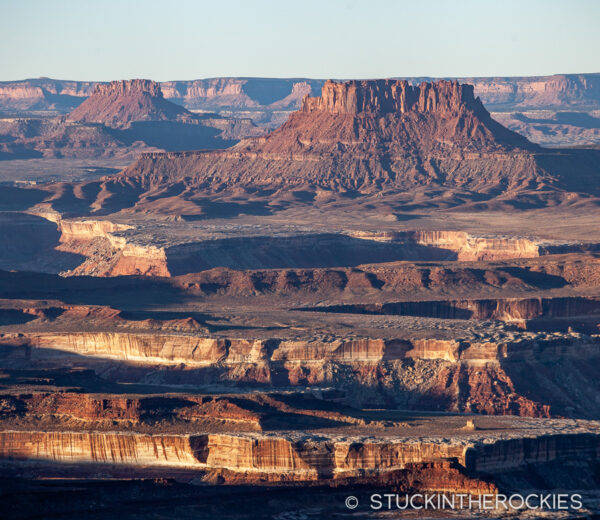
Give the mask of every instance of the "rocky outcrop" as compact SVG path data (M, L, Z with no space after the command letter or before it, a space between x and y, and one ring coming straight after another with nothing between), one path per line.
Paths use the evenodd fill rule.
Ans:
M130 243L120 232L134 229L131 225L115 223L108 220L68 220L57 217L56 222L61 235L58 250L83 255L88 259L67 274L74 275L117 276L124 275L170 276L167 264L167 257L164 249L150 245L142 246ZM51 220L55 217L51 215L44 216Z
M422 83L414 88L406 81L381 80L383 81L352 81L344 83L337 83L333 81L328 81L323 85L321 97L305 97L299 111L306 112L323 111L336 114L359 114L366 113L382 115L390 113L398 113L403 114L407 112L425 113L438 112L458 112L465 109L475 110L483 115L485 111L481 102L475 99L472 85L462 85L457 82Z
M58 228L61 234L60 242L81 241L90 241L99 237L107 238L111 239L113 233L134 228L133 226L115 223L107 220L67 220L58 218L57 222Z
M33 423L52 420L67 427L77 425L89 428L114 430L116 425L126 428L133 426L139 429L147 425L150 428L159 424L162 428L171 423L180 428L191 423L205 424L231 422L234 427L241 425L252 430L260 430L262 421L268 417L270 405L283 416L288 411L283 404L275 399L266 397L262 400L270 403L262 407L258 399L252 400L252 396L239 398L224 396L196 396L192 395L176 396L122 396L110 394L90 394L62 392L40 392L0 397L0 417L4 420L12 419L29 420ZM320 415L318 409L310 411L316 416ZM292 413L298 412L294 408L288 407Z
M124 155L138 150L223 148L234 144L242 137L261 135L261 131L256 128L249 119L233 119L213 114L195 115L178 105L164 99L159 83L137 79L96 85L93 94L65 117L57 117L38 120L9 119L0 121L0 133L3 137L0 152L6 160L28 151L33 154L42 154L47 157L86 157Z

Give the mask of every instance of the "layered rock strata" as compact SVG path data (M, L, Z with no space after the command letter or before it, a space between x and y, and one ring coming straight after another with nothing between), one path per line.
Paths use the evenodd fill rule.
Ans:
M121 232L131 230L133 226L102 220L86 219L82 220L64 219L53 213L38 213L38 215L57 223L61 244L58 250L85 255L90 259L70 273L109 276L133 274L159 276L171 276L223 266L234 268L256 269L262 267L318 267L330 265L359 264L373 261L418 260L494 261L521 258L533 258L543 255L596 248L596 244L562 244L523 238L495 237L480 237L456 231L350 232L346 234L322 233L284 236L275 238L261 236L210 238L201 241L175 243L169 246L158 246L136 237L135 230L128 234ZM268 257L260 252L266 248L271 251ZM243 247L243 253L230 251Z
M599 438L596 433L587 433L580 427L581 433L547 434L509 434L507 439L478 437L450 440L440 438L412 439L342 438L294 434L266 435L262 434L154 435L111 433L43 432L6 431L0 432L0 458L17 461L30 460L70 463L97 463L109 465L150 466L167 466L201 470L226 470L237 474L252 483L259 476L269 482L321 480L368 477L375 474L383 474L445 459L455 459L465 470L483 473L496 473L554 461L582 458L597 461L600 453Z
M407 340L365 339L322 341L256 340L201 337L196 335L144 333L81 332L77 333L35 333L1 334L0 340L3 345L21 345L41 349L55 349L82 355L149 363L182 364L203 366L220 363L319 362L327 361L346 362L374 362L407 359L437 359L449 361L499 361L505 359L550 359L564 353L577 357L597 353L599 340L597 336L578 335L549 337L535 336L529 341L518 340L514 342L421 339Z
M177 197L182 213L202 194L234 195L238 192L257 194L266 189L281 195L292 190L303 190L317 194L328 192L333 195L351 192L365 195L396 194L410 190L439 195L439 188L453 190L440 203L445 207L470 202L480 207L488 200L497 199L499 203L540 206L573 202L574 193L589 192L596 171L597 153L590 150L583 152L545 151L493 120L469 85L443 81L412 86L407 81L376 80L372 81L326 82L319 97L305 97L299 111L293 113L284 125L264 137L248 139L224 151L143 154L137 162L124 170L119 176L105 180L102 185L103 199L87 200L94 212L128 208L146 212L161 211L160 193L170 193L169 186L185 186ZM131 195L125 200L118 195L125 190Z
M73 360L77 366L88 365L110 380L160 384L220 385L283 388L303 386L340 389L343 401L361 406L460 411L498 415L594 417L599 410L592 400L597 388L594 366L600 359L598 338L579 335L532 335L530 340L501 341L381 340L294 341L276 340L239 340L197 337L187 334L79 333L28 333L24 334L4 334L1 338L2 348L14 362L26 359L34 363L69 363L69 356L76 356ZM585 405L579 404L584 395L590 398Z

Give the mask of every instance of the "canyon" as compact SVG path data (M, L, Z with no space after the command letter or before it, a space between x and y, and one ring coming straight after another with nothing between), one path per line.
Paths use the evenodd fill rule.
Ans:
M16 114L3 149L74 127L113 136L157 134L161 140L118 149L133 154L122 167L95 171L81 179L57 173L56 182L11 182L0 187L0 476L0 511L35 519L37 503L55 517L93 513L102 520L128 508L147 518L246 518L239 504L265 509L265 518L317 518L361 514L376 518L366 505L370 492L464 494L475 496L523 491L581 493L585 516L598 514L600 435L600 232L598 226L598 150L544 148L498 123L495 110L592 110L597 104L595 75L469 81L363 80L350 81L219 79L184 82L120 81L104 84L40 81L0 87L3 110L53 111L36 122ZM213 129L207 150L183 149L180 128ZM363 508L349 513L343 501L352 494ZM62 168L49 157L39 159L40 168ZM514 518L518 511L495 511L497 518ZM165 145L169 134L182 148Z

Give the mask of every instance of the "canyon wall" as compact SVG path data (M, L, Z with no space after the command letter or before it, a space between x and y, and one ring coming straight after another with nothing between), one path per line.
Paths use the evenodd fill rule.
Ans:
M83 101L86 97L90 95L96 86L96 82L89 82L58 80L47 78L40 78L17 81L10 81L0 82L0 109L5 110L55 110L63 113L72 109Z
M579 106L591 107L600 105L600 73L590 74L560 74L549 76L502 78L462 78L461 81L474 85L475 92L486 105L499 108L508 106L515 107L539 108L556 107L571 108Z
M395 242L409 245L413 244L449 250L457 254L456 261L473 261L502 260L514 258L533 258L540 255L540 245L533 240L522 238L498 237L481 237L470 235L466 232L452 231L417 231L395 232L370 232L359 231L349 233L353 237L370 240L386 242Z
M294 434L272 435L256 434L154 435L115 433L102 433L3 431L0 435L0 458L15 461L29 460L68 463L98 463L107 465L154 466L167 466L201 470L223 470L240 474L242 481L255 482L259 475L263 482L304 481L323 479L359 478L379 475L445 459L455 459L465 469L482 473L500 472L547 462L575 458L597 461L599 453L599 438L597 434L581 433L532 436L506 440L477 438L452 440L436 439L409 440L366 438L337 438Z
M287 267L319 267L401 260L440 260L455 259L461 261L502 260L516 258L534 258L546 252L533 240L498 237L479 237L456 231L352 232L345 235L328 234L281 237L258 237L214 239L168 246L138 243L119 232L129 230L131 226L113 223L107 220L61 220L51 213L43 217L57 222L60 233L61 250L88 256L83 244L101 238L108 240L104 245L106 261L103 260L101 243L92 249L94 258L71 273L107 276L137 274L159 276L172 276L224 266L235 269L249 269Z
M600 358L597 336L571 335L533 335L529 340L448 340L426 339L404 340L365 339L328 341L250 340L200 337L191 334L81 333L5 333L0 338L1 348L13 359L89 366L108 380L133 383L213 385L283 388L302 386L340 389L340 399L356 406L457 411L498 415L592 417L600 411L594 397L598 384L593 368Z
M342 304L336 305L300 308L300 310L325 312L414 316L447 319L464 319L495 320L525 324L529 320L544 318L600 317L600 299L593 297L558 297L554 298L505 298L485 299L409 301L367 304Z
M560 354L584 355L594 351L598 344L598 337L578 334L555 336L532 335L531 339L515 341L506 340L492 341L422 339L350 339L320 340L246 339L201 337L195 334L136 333L114 332L29 332L16 334L8 333L0 334L0 344L25 344L36 348L55 349L82 355L112 358L151 363L204 365L213 363L298 362L308 361L367 362L408 359L440 359L450 361L522 359L528 356L547 358Z
M463 85L453 82L422 83L414 88L407 81L385 80L375 81L353 81L342 83L327 80L322 88L321 97L304 97L300 112L308 112L323 111L335 114L350 114L373 113L380 114L413 112L418 113L441 112L454 112L466 107L483 108L479 100L475 99L472 85Z
M600 444L598 436L593 434L583 434L575 436L545 435L534 439L525 437L517 439L498 440L492 443L483 443L468 449L465 458L466 466L475 471L483 473L493 473L499 471L506 471L527 466L554 461L558 459L576 461L580 459L596 461L600 455Z
M574 356L584 356L597 350L599 340L594 337L584 337L536 339L514 343L509 342L422 339L402 340L367 339L322 341L255 340L200 337L196 335L148 333L79 332L75 333L34 333L4 334L0 336L0 344L28 345L35 348L54 349L81 355L157 364L182 364L204 366L219 363L227 364L305 362L375 362L408 359L416 359L456 361L493 361L542 357L550 358L557 354L570 354Z
M196 465L197 461L190 447L189 437L174 435L151 435L120 433L52 432L34 432L4 431L0 434L0 457L21 460L33 459L67 463L77 463L90 462L110 464L188 466Z

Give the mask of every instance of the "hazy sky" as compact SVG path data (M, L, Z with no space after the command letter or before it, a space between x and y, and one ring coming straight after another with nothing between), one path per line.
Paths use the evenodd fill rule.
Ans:
M453 76L542 75L557 73L600 72L600 0L594 0L293 0L143 0L0 0L0 81L45 76L64 79L107 80L140 77L158 80L189 79L219 76L312 77L321 78L365 78L399 76Z

